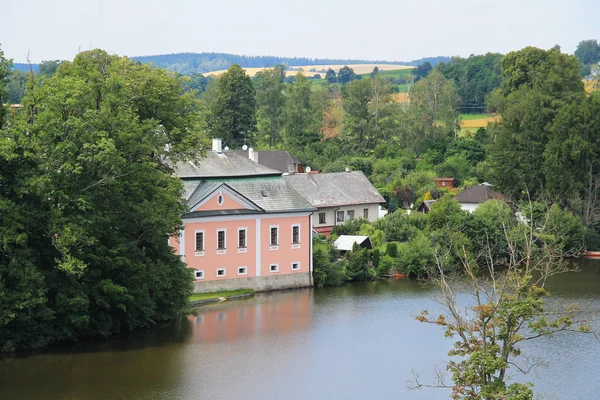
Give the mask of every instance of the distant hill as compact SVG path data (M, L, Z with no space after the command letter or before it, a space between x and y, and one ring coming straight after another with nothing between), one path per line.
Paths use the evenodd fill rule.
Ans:
M29 72L30 69L29 64L25 63L14 63L13 65L13 69L24 72ZM39 67L39 64L31 64L32 68L33 68L34 72L37 72Z
M132 57L132 59L145 63L152 63L158 67L170 69L181 74L203 73L227 69L233 64L238 64L244 68L259 68L270 67L282 64L286 64L292 66L299 65L310 66L343 64L399 64L416 66L428 61L433 65L443 62L449 62L451 57L437 57L425 58L408 62L399 62L380 60L327 59L319 59L292 57L258 56L245 56L222 53L179 53L177 54L171 54L148 56Z
M131 59L145 63L151 63L161 68L166 68L184 75L222 70L227 69L233 64L238 64L244 68L259 68L270 67L281 64L293 65L308 65L363 64L399 64L411 66L417 66L429 61L433 67L441 62L449 62L452 58L444 56L429 57L406 62L375 60L331 59L318 59L295 57L253 56L246 56L223 53L178 53L172 54L141 56L131 57ZM25 72L29 71L29 63L14 63L14 69ZM34 71L38 70L39 64L32 64Z

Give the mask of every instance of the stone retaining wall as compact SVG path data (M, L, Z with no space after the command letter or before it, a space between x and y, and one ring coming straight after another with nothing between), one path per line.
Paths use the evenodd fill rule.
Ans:
M242 278L207 281L194 281L194 293L204 293L238 289L243 288L250 288L257 292L264 291L288 289L307 287L312 286L311 276L309 272L305 273L301 273L274 275L255 277L248 277Z

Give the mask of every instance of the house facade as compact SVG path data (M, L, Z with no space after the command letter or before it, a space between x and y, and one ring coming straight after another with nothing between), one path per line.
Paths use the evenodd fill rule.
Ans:
M329 235L335 226L340 225L358 218L364 218L372 222L376 221L381 215L381 205L386 201L361 171L347 171L337 173L297 174L284 176L285 181L302 196L308 200L317 210L313 217L312 225L314 230L325 235Z
M175 165L176 174L184 181L188 210L182 217L183 227L179 237L170 238L170 244L192 271L194 278L194 289L196 293L243 288L252 288L258 291L312 286L312 254L311 224L314 207L288 185L279 172L257 164L246 158L221 149L220 141L213 139L213 148L199 164L183 163Z

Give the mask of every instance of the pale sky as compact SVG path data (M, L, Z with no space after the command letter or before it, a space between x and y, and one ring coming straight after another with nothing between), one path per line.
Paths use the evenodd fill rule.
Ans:
M580 40L595 38L600 40L600 0L379 0L306 0L298 1L276 0L212 0L208 1L180 0L0 0L0 45L6 56L17 62L24 62L29 51L32 62L55 59L72 59L78 51L93 48L101 48L113 53L130 56L186 52L221 52L248 55L270 55L290 57L351 58L371 60L408 61L422 57L442 55L467 57L471 54L517 50L529 45L548 49L558 43L565 52L572 53Z

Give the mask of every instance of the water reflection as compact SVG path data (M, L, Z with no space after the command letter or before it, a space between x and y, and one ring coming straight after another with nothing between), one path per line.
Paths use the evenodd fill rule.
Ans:
M221 303L200 308L197 315L188 316L192 331L187 343L219 343L246 340L256 335L281 335L308 330L312 315L312 290L300 290L275 293L265 293L246 300Z
M404 387L412 369L422 372L423 380L430 380L434 368L442 364L452 343L444 337L439 327L416 322L413 316L426 307L434 313L439 304L432 300L437 294L436 288L409 280L349 284L333 288L258 294L253 298L201 307L197 315L107 340L89 341L26 357L0 360L0 399L44 400L157 399L240 399L250 400L277 399L448 399L448 392L431 390L411 391ZM542 357L550 366L524 378L535 383L535 389L560 399L576 398L589 399L599 398L600 384L596 378L600 346L592 337L582 339L567 335L557 335L553 339L528 342L526 352ZM548 282L552 302L581 305L587 316L597 316L600 310L600 261L583 261L579 273L556 276ZM593 324L600 331L600 321Z

